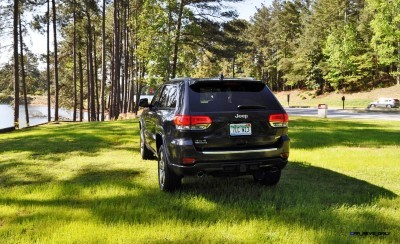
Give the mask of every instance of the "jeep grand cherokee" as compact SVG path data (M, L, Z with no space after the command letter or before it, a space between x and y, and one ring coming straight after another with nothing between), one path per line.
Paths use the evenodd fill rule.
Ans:
M180 188L182 177L192 175L200 175L207 174L217 176L221 175L234 176L249 174L253 176L255 181L265 185L276 185L280 179L281 171L288 163L290 139L287 134L288 130L288 115L266 85L260 81L249 79L199 79L183 78L173 80L161 86L156 92L151 102L146 99L141 99L139 105L145 108L140 118L140 141L141 155L143 159L152 159L156 155L158 162L158 176L160 189L164 191L171 191Z

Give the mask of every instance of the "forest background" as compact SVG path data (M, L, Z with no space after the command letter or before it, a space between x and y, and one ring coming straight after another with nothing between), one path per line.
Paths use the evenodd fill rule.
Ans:
M249 20L239 19L232 6L242 0L72 0L65 1L51 0L7 0L0 3L0 37L13 39L12 46L1 46L1 53L13 52L12 58L0 67L0 102L12 100L17 111L20 101L28 102L27 95L46 95L49 107L56 107L55 121L58 121L58 107L73 108L74 120L81 120L84 109L88 111L90 121L104 120L106 113L112 119L118 118L121 113L138 112L134 94L152 93L157 85L176 77L217 77L221 72L227 77L252 77L262 80L274 91L285 91L293 89L311 90L319 94L331 91L356 92L400 84L400 0L296 0L286 1L276 0L269 6L261 6ZM24 41L29 29L47 36L47 53L39 56L33 54ZM14 122L18 127L18 117Z

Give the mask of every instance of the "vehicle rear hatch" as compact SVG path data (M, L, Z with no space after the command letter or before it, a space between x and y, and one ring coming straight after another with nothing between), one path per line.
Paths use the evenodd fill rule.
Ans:
M259 81L243 80L223 80L225 81L211 80L209 81L203 80L192 83L189 87L190 113L191 116L209 124L204 127L200 127L191 130L193 142L197 150L203 151L232 150L240 150L259 149L276 147L282 134L287 134L287 114L269 89L264 84ZM270 123L271 118L279 123ZM282 123L279 124L280 119Z
M400 106L400 102L399 99L394 99L394 105L395 107L399 107Z

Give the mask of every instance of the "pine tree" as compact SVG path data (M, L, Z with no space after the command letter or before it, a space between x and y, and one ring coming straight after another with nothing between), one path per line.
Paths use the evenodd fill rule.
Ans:
M13 36L14 64L14 126L15 128L19 128L19 85L20 87L19 80L19 71L18 50L18 28L19 20L18 22L19 16L19 2L18 0L14 0L13 17Z

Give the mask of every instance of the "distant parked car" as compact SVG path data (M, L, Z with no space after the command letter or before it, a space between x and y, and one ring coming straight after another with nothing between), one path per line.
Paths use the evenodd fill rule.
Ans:
M400 104L399 99L389 98L379 98L378 100L371 103L370 103L368 107L370 108L373 107L382 107L391 108L400 107Z

